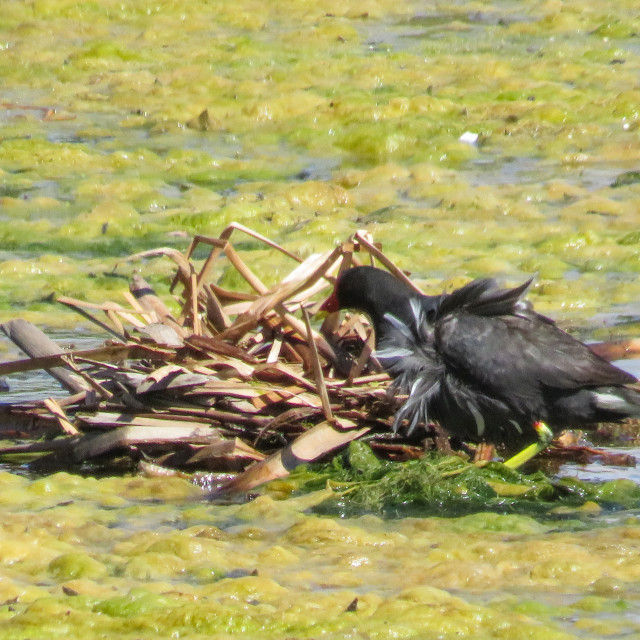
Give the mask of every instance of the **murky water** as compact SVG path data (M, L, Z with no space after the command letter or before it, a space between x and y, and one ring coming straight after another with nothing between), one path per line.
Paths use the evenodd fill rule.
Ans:
M604 482L620 478L624 478L640 484L640 448L636 447L606 447L607 452L615 453L619 453L632 456L636 459L637 467L626 467L622 468L603 464L599 462L588 464L564 463L557 474L560 477L572 476L590 482Z

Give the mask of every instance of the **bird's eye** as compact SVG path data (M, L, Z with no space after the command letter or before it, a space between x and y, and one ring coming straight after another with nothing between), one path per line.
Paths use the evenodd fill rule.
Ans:
M427 311L426 316L428 321L431 322L434 320L435 320L436 314L436 310L432 308Z

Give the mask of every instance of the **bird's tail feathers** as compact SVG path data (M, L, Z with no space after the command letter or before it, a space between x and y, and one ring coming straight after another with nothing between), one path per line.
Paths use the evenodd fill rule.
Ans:
M535 275L522 284L512 289L500 289L495 279L478 279L471 282L450 294L442 303L438 312L439 316L456 311L462 310L482 316L491 316L512 314L518 312L523 304L522 299L528 291L534 281Z

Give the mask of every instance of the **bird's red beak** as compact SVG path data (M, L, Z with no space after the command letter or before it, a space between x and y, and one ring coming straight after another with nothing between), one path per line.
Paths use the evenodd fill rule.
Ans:
M337 312L339 309L339 304L335 288L330 296L323 302L320 308L321 311L333 312Z

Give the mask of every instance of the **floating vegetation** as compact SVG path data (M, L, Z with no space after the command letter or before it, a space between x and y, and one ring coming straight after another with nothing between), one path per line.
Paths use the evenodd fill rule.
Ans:
M348 450L325 464L310 465L295 471L288 479L269 483L268 490L272 492L309 491L328 486L338 494L337 500L323 502L316 510L320 512L348 517L364 512L393 517L422 516L427 513L443 516L456 516L488 510L500 513L516 513L555 518L563 518L597 514L604 510L640 508L640 487L634 482L623 478L603 483L586 482L573 478L550 478L541 471L526 474L510 469L499 462L473 463L461 456L429 452L419 459L398 463L379 459L364 441L355 441L349 444Z
M132 258L169 257L177 266L171 287L178 300L179 312L174 315L138 272L134 273L124 306L116 302L89 303L62 296L57 299L112 336L103 346L95 349L64 351L32 325L18 318L2 325L4 331L31 359L0 364L0 375L43 368L71 393L70 397L1 405L3 444L0 457L17 459L40 472L61 469L143 470L146 474L209 473L196 479L225 493L246 493L271 480L287 476L298 466L328 457L331 461L318 471L299 473L284 486L312 491L327 481L338 500L334 507L394 514L428 507L463 512L489 506L500 511L520 510L545 511L549 503L559 501L572 505L599 498L595 489L550 480L541 473L527 477L482 459L478 450L473 464L473 450L453 456L447 438L435 427L429 427L411 440L391 433L391 423L400 400L387 395L388 378L371 356L373 334L367 319L359 314L327 315L318 331L310 322L340 269L375 260L412 286L416 286L384 253L368 234L359 232L333 250L303 259L240 224L232 224L217 238L196 236L185 254L166 248L148 251ZM268 288L242 258L243 244L281 253L295 265L280 283ZM623 465L635 465L633 457L580 447L561 447L557 454L574 458L594 456ZM592 347L607 358L636 354L640 348L634 340L621 343L601 343ZM223 257L229 263L223 277L215 284L212 274ZM628 507L638 496L622 491L620 500ZM352 442L347 457L334 455ZM353 442L365 437L367 444Z

